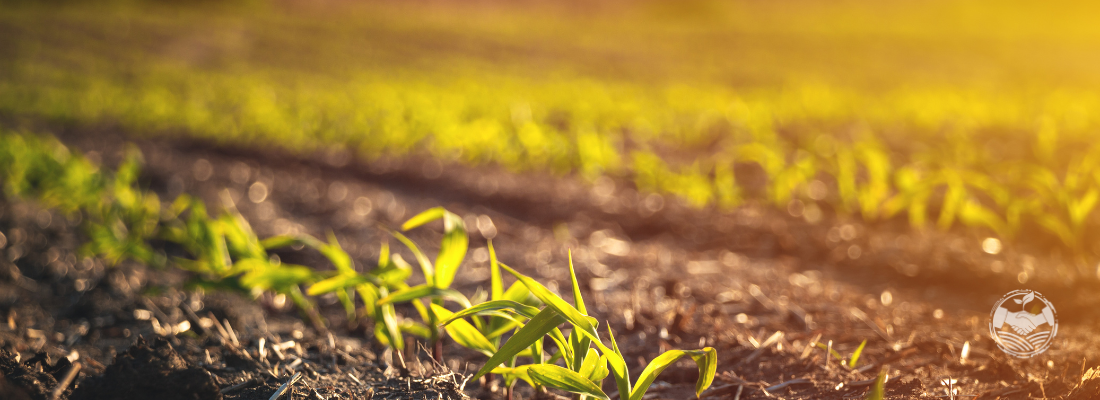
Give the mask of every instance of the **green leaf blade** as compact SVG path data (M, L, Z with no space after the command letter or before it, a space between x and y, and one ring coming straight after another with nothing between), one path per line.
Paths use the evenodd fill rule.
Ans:
M333 292L337 290L361 285L370 282L369 278L356 274L346 275L348 274L341 274L321 281L311 285L306 293L311 296L316 296Z
M514 334L486 363L471 379L475 380L511 359L561 324L567 320L551 308L545 308Z
M856 368L859 358L864 348L867 343L866 339L862 341L862 342L855 351L854 351L848 364L849 368Z
M597 385L579 373L551 364L541 364L529 366L528 374L532 380L543 385L568 392L580 394L604 400L609 400L609 398Z
M441 325L446 325L455 320L474 315L478 315L485 312L500 310L507 310L512 311L529 319L538 314L540 310L534 307L518 303L508 300L497 300L478 304L451 315L440 322Z
M474 326L462 319L455 319L452 323L445 326L446 332L460 345L467 348L479 351L491 357L498 349L479 331ZM454 313L439 305L435 304L431 304L432 309L440 319L446 319L452 317Z
M596 332L596 323L595 319L585 315L556 295L544 286L533 279L516 271L504 264L500 266L508 271L526 286L531 293L544 303L557 312L569 322L593 339L594 342L598 342L598 335Z
M671 350L662 354L650 362L639 376L639 379L629 397L630 400L640 400L659 374L669 366L685 356L691 357L697 364L699 371L699 378L696 384L697 397L712 384L717 364L717 354L715 349L708 347L701 350Z
M455 302L467 308L471 306L468 299L459 292L451 289L441 289L427 284L423 284L403 289L394 292L389 295L378 300L377 304L382 305L410 301L427 297L435 297L447 299Z
M445 232L435 264L435 285L442 288L448 288L454 280L456 274L467 252L469 241L465 225L461 217L449 212L445 212L444 217Z
M405 222L401 227L402 231L407 231L444 217L447 212L443 207L434 207L414 216Z

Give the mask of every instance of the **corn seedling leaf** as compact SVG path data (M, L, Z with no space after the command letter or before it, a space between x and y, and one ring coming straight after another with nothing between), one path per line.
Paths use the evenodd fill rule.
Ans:
M441 298L453 301L467 308L471 306L468 299L458 291L451 289L443 289L423 284L398 290L379 300L376 304L380 305L404 302L428 297L437 298Z
M699 370L699 377L696 384L697 397L712 384L716 370L717 362L717 354L715 349L707 347L701 350L673 350L667 351L650 362L639 376L639 379L629 397L630 400L641 400L658 375L669 366L685 356L691 357L697 365Z
M548 307L542 310L525 325L516 332L485 364L471 379L475 380L511 359L561 324L567 321L553 309Z
M404 223L401 228L403 231L407 231L444 217L447 212L443 207L436 207L424 211L411 218Z
M434 281L435 275L434 268L431 262L409 238L398 232L391 232L392 235L408 247L412 251L420 266L425 277L427 284L434 286L436 281Z
M827 350L831 356L842 362L844 361L844 358L834 349L829 348L826 344L818 342L814 345L823 350Z
M433 337L433 331L427 325L414 321L408 319L400 320L399 325L400 331L405 332L418 337L431 340Z
M282 248L302 243L302 241L297 237L289 235L281 235L263 239L260 243L263 248L267 250L270 250Z
M540 310L536 308L508 300L497 300L482 303L472 306L452 315L447 318L443 318L439 325L446 325L457 319L464 318L468 316L475 315L490 311L507 310L514 312L529 319L538 314Z
M269 267L263 266L268 262L265 260L256 260L250 259L240 261L238 264L250 265L255 267L246 268L249 272L242 276L240 281L243 286L250 288L260 288L266 290L280 290L301 284L307 283L313 280L315 275L311 269L304 266L288 264L282 264L277 267Z
M582 314L587 315L587 311L584 303L575 272L571 252L569 250L568 259L568 263L574 298L574 304L577 310Z
M528 373L528 371L531 365L525 365L512 368L508 367L499 367L492 369L491 373L500 375L510 381L518 378L525 381L531 386L535 386L535 382L533 382Z
M864 398L864 400L884 400L884 387L886 379L886 372L885 368L880 370L879 374Z
M501 299L505 300L509 300L535 307L542 306L543 304L538 298L532 295L525 285L521 282L514 282L503 294Z
M513 319L508 321L501 326L494 329L487 329L485 336L491 340L501 337L504 334L523 325L523 323L517 319Z
M848 363L848 368L856 368L860 355L864 348L867 343L866 339L862 341L862 342L853 353Z
M401 335L401 329L398 323L395 308L392 304L387 304L379 307L379 312L382 317L381 323L382 331L389 340L391 346L398 350L404 350L404 341Z
M598 383L609 374L606 364L606 356L602 356L597 353L596 349L589 348L581 366L577 371L591 381Z
M607 358L608 364L615 379L620 399L625 397L629 398L632 388L629 371L624 358L618 346L610 326L608 326L608 330L609 338L612 344L610 351L605 347L600 346L602 352Z
M366 283L370 283L370 279L366 276L352 273L351 275L346 274L342 274L334 276L311 285L307 291L307 295L314 296L321 295L339 290L358 286Z
M567 340L561 331L557 327L549 332L548 336L553 340L559 349L559 352L567 364L571 365L574 359L573 347L569 346Z
M446 332L460 345L467 348L479 351L489 356L496 352L497 348L479 331L472 325L464 320L460 319L455 319L452 323L445 326ZM446 319L452 317L454 313L439 305L435 304L431 304L432 309L440 319Z
M513 275L526 286L531 293L544 303L557 312L578 329L593 339L593 341L598 342L598 336L596 332L596 327L597 323L595 319L583 314L541 284L529 277L518 272L504 264L500 266L505 269Z
M338 242L333 232L329 231L328 234L329 243L326 245L319 246L318 250L329 259L336 269L342 273L355 273L353 261L346 251L344 251Z
M435 268L436 275L435 286L442 288L446 288L450 286L468 249L468 238L464 222L458 215L445 211L444 218L444 236L436 259Z
M587 358L587 350L589 350L591 346L591 339L587 336L583 334L577 329L573 329L568 337L569 345L572 349L571 353L574 357L571 361L571 363L566 366L575 371L579 371L583 363Z
M491 286L491 291L490 300L503 300L504 291L503 287L503 283L496 253L491 238L488 242L488 249L490 258Z
M533 381L549 387L572 393L580 394L600 399L609 400L609 397L594 383L584 376L577 372L551 364L530 365L528 373Z

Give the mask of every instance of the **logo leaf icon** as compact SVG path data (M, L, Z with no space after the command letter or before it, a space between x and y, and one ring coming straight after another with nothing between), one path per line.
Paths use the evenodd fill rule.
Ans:
M1021 303L1019 304L1023 304L1025 305L1031 301L1035 298L1035 296L1034 292L1028 292L1023 298Z

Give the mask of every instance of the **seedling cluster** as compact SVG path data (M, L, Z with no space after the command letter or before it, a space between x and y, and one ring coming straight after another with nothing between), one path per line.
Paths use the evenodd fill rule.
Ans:
M463 218L440 207L417 214L402 225L403 232L442 219L445 232L435 261L428 258L412 240L396 230L389 233L412 252L426 282L412 287L407 282L414 268L384 242L377 267L365 272L357 271L353 260L331 233L326 242L307 235L279 236L260 239L227 197L227 210L212 218L202 202L183 194L163 209L159 198L134 186L141 166L141 154L133 148L116 173L110 175L55 140L36 136L6 133L0 136L0 168L8 195L32 198L68 213L86 215L80 224L89 238L84 253L116 263L126 260L184 269L195 274L199 286L236 290L257 295L268 291L289 297L319 329L324 325L310 296L334 293L345 308L349 320L360 318L353 299L360 298L364 317L375 322L375 338L384 345L404 350L406 333L430 341L435 359L442 361L441 340L445 333L460 345L490 357L474 378L493 373L501 375L510 391L517 381L574 393L583 398L609 399L601 384L610 374L622 399L639 400L663 370L683 357L692 358L700 370L696 390L699 395L711 385L716 371L718 353L710 347L699 350L669 350L651 361L634 381L609 326L607 331L610 347L601 340L596 319L589 315L581 294L571 257L569 263L574 300L571 304L533 279L500 262L490 241L489 246L491 270L490 293L486 301L475 304L451 286L467 252L468 238ZM334 265L334 271L322 272L306 266L283 263L268 251L297 244L319 251ZM152 240L168 241L186 250L190 257L167 257L148 243ZM408 302L416 309L419 321L398 315L395 304ZM505 290L501 269L518 280ZM547 337L558 350L546 350ZM459 305L456 311L446 308L447 302Z

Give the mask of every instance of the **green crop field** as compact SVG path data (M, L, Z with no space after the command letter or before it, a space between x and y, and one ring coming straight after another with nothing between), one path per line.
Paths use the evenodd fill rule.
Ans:
M1092 266L1100 255L1100 51L1100 5L1068 2L926 0L632 1L268 1L59 0L46 3L0 0L0 217L4 272L0 302L6 316L0 364L32 370L54 399L82 399L139 381L163 392L186 371L173 364L170 374L134 361L150 378L105 379L136 368L100 365L96 358L131 359L147 345L137 324L191 343L153 346L198 366L194 387L228 398L280 398L306 373L310 395L410 398L416 393L467 398L465 383L475 382L480 398L565 391L577 399L626 399L774 395L876 399L958 394L956 383L983 396L1091 395L1100 382L1085 360L1092 358ZM1021 363L994 351L974 310L1007 285L1026 284L1038 259L1055 273L1032 284L1056 292L1066 328L1052 354ZM518 206L474 205L481 197L417 179L352 176L360 165L322 170L304 161L245 156L219 147L307 159L349 153L367 164L414 160L514 178L562 177ZM708 212L687 213L679 206L630 227L637 215L588 213L586 197L557 204L559 188L579 182L606 188L609 177L654 199L655 192ZM288 299L303 317L239 336L230 324L231 305L202 308L206 290L251 295L257 313L277 317ZM1058 330L1052 306L1042 321L1029 306L1037 294L1027 289L1010 326L1016 333L1049 323L1048 348ZM956 230L916 246L882 247L876 242L909 243L911 230ZM116 130L140 145L79 148ZM372 211L382 238L362 234ZM764 215L773 223L755 226L761 205L782 211ZM560 207L571 213L530 216L529 210ZM51 340L61 358L52 366L43 346ZM435 361L429 374L416 354L418 346ZM136 344L121 355L113 347L135 334ZM198 148L171 161L177 143ZM405 357L421 365L415 381ZM215 163L236 187L214 176ZM248 203L234 201L248 182ZM1001 255L1002 240L1021 249ZM511 233L498 238L494 217ZM981 250L956 244L980 239ZM640 198L620 192L625 204ZM206 204L220 193L221 207Z
M869 220L892 218L945 229L962 224L1008 239L1030 226L1079 255L1095 254L1096 204L1100 196L1100 149L1092 139L1100 124L1100 51L1100 27L1090 20L1100 7L1078 3L993 2L606 2L595 6L481 3L470 8L444 2L301 5L294 3L188 6L158 3L68 3L48 6L14 3L0 11L0 113L9 126L113 126L135 137L185 135L234 146L276 146L299 153L344 147L367 159L426 153L448 162L498 165L514 171L545 170L593 179L604 174L633 181L642 190L674 194L699 207L732 207L747 201L772 203L814 218L822 208ZM746 169L765 175L764 186L743 184Z

